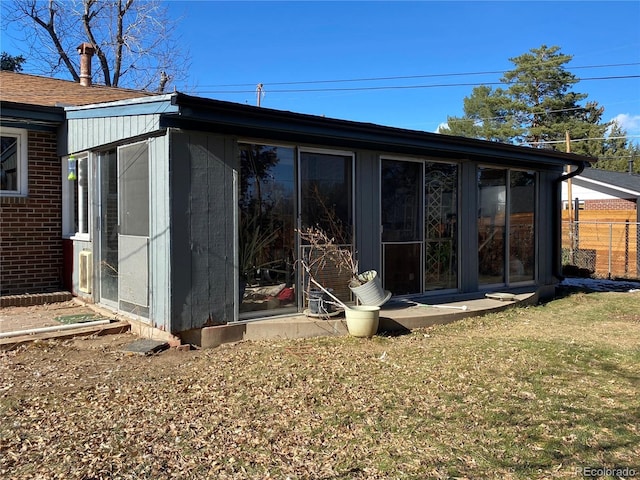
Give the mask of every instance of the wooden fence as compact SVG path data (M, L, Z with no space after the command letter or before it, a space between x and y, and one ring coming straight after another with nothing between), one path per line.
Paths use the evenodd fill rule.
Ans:
M603 278L640 278L640 259L638 249L640 242L640 232L636 210L579 210L578 215L578 221L569 222L568 210L563 212L562 232L563 265L569 264L588 269L593 272L595 276Z

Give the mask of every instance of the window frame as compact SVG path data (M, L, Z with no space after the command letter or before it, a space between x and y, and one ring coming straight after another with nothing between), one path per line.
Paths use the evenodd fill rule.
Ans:
M16 167L17 171L17 190L6 190L0 189L0 196L7 197L26 197L28 194L28 130L10 127L0 126L0 136L15 137L18 143L16 151L17 155Z
M62 158L62 169L63 213L63 238L68 238L74 240L87 241L91 241L92 217L92 182L91 182L93 171L92 167L91 156L88 152L83 152L79 154L66 156ZM80 179L80 162L86 162L86 191L85 202L80 202L80 196L85 193L78 188L73 189L73 182L79 185ZM76 159L76 180L69 180L68 177L69 172L68 161L71 156ZM85 217L82 222L80 221L83 216ZM82 231L80 231L80 226L83 226Z

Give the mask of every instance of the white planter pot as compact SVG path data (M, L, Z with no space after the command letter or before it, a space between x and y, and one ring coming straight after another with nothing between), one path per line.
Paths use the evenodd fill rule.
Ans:
M379 315L380 307L374 306L354 306L344 310L349 334L356 337L371 337L377 333L379 322Z
M351 290L358 299L362 305L375 306L380 306L386 302L391 296L390 292L385 292L382 287L380 278L376 271L370 270L359 275L363 277L373 275L372 279L362 285L355 287L350 287Z

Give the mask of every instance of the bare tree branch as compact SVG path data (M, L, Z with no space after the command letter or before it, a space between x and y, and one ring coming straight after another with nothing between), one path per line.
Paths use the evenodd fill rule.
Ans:
M64 49L56 33L55 24L56 10L54 1L50 0L48 6L48 19L46 22L40 17L35 0L30 0L25 3L28 9L23 10L32 20L43 28L48 34L55 47L60 59L66 66L74 80L79 82L80 79L76 69Z
M69 76L75 81L79 81L79 57L76 50L78 45L87 42L93 44L100 67L93 74L93 83L141 89L158 90L187 77L189 59L187 54L174 36L177 18L169 16L166 5L160 0L46 0L3 0L1 5L4 21L17 23L22 26L23 38L16 39L24 46L23 52L25 59L24 72L57 76Z
M82 17L82 21L86 35L90 43L94 46L96 54L99 60L103 74L103 78L105 86L111 86L112 84L110 73L109 63L107 57L97 41L92 28L92 23L100 11L100 7L92 12L91 8L96 4L96 0L84 0L84 12Z

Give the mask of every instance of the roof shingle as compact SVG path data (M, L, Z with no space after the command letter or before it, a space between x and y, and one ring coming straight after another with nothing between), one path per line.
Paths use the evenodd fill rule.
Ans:
M100 85L82 86L76 82L7 71L0 71L0 101L20 103L31 105L50 106L78 106L158 95L150 92L111 87Z

